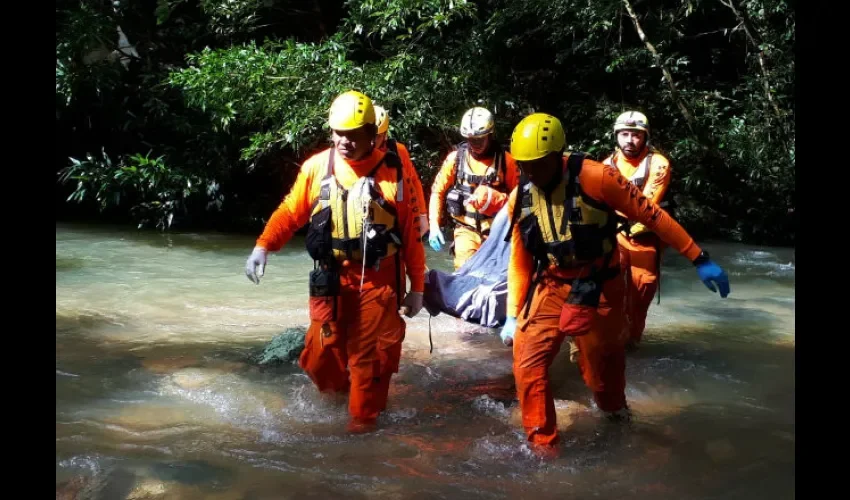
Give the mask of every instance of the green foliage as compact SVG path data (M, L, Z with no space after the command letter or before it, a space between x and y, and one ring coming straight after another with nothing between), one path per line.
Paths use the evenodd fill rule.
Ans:
M453 22L474 16L476 8L473 3L465 0L409 0L377 1L373 0L357 1L348 0L345 5L351 10L349 16L344 22L343 31L350 30L357 34L362 34L369 38L376 34L379 39L388 38L395 41L406 42L419 38L430 30L435 30L439 33Z
M671 194L679 204L679 219L693 234L765 243L793 244L795 232L794 210L794 11L780 0L667 0L631 3L644 32L676 85L676 96L620 0L529 0L521 3L502 0L352 0L332 2L281 0L147 0L110 9L95 1L71 2L57 2L57 121L69 138L65 159L104 149L124 167L145 165L144 172L160 172L156 189L144 187L149 178L133 174L118 179L105 159L87 160L70 167L87 180L73 192L73 199L91 199L137 215L141 207L169 207L146 219L160 223L170 214L176 220L201 219L221 210L257 229L279 202L301 160L328 144L327 110L334 97L346 89L360 89L391 112L390 134L408 145L427 192L436 167L458 138L458 118L472 105L485 105L497 115L497 138L504 145L515 123L530 111L547 111L562 118L570 147L604 159L614 146L610 124L624 108L647 112L653 125L653 144L672 159L674 181ZM143 54L127 71L110 59L84 65L83 57L102 45L112 51L118 22ZM198 186L220 186L209 193Z
M101 96L110 89L116 86L120 77L119 69L109 59L107 55L113 48L116 29L109 16L85 2L81 2L78 9L66 11L57 10L56 77L57 114L70 105L76 93L81 89L92 89L97 96Z
M346 60L344 47L340 43L330 42L319 46L288 41L276 51L259 47L253 43L238 47L214 50L209 48L188 57L190 67L170 75L169 83L181 87L190 106L195 106L207 112L217 127L225 131L236 118L246 126L263 131L253 136L250 144L243 152L243 159L250 160L264 153L277 150L281 147L290 147L297 151L302 147L315 143L315 138L321 133L328 101L345 87L352 64Z
M217 187L214 183L195 175L186 175L167 166L162 156L154 158L137 154L122 159L119 163L115 164L103 150L100 159L88 154L84 160L70 158L71 165L59 172L61 182L77 181L76 188L69 197L68 201L82 201L88 197L93 197L99 205L101 210L121 205L123 199L129 198L134 201L132 209L141 226L150 224L163 229L170 227L175 215L186 208L186 202L190 197L202 194L216 195Z

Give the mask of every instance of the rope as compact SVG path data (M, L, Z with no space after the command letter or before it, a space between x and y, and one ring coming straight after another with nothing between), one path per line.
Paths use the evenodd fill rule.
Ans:
M429 325L429 341L430 349L429 354L434 352L433 351L432 333L431 326L431 318L434 317L429 314L428 327Z

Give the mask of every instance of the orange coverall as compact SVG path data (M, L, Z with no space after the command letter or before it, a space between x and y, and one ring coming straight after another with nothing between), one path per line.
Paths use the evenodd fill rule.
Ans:
M447 192L456 183L457 173L455 169L455 159L458 151L452 151L447 156L433 182L429 205L429 216L431 225L438 226L442 216ZM457 270L479 249L487 237L468 227L456 223L454 231L454 266ZM519 178L519 170L509 152L505 152L505 177L503 186L490 186L502 192L507 194L517 186ZM476 159L468 152L466 160L467 169L474 175L485 175L487 170L495 160L495 156L487 158ZM505 204L501 199L498 203Z
M559 441L554 403L549 380L548 369L558 352L565 336L559 329L560 314L570 289L570 281L580 272L551 266L544 271L543 276L536 288L526 317L523 307L528 288L532 282L533 262L532 255L525 247L517 224L513 230L508 275L508 289L507 314L517 316L517 327L513 345L514 372L522 414L523 425L529 441L538 445L556 445ZM578 364L585 383L592 391L597 406L604 411L618 411L625 406L625 373L624 302L625 288L622 273L604 283L600 304L588 334L573 338L579 348ZM666 242L691 261L699 256L701 249L677 222L646 199L632 184L615 169L585 158L579 177L580 184L587 196L625 214L629 219L640 221L654 231ZM512 214L518 190L513 190L508 201L508 211ZM619 266L616 248L609 266ZM602 258L594 264L600 267Z
M659 238L639 222L631 227L631 237L620 232L617 237L621 255L621 267L627 276L626 309L631 342L636 344L641 340L645 327L648 310L658 288L659 267L660 263L659 259L664 247ZM655 151L651 158L646 180L642 188L643 194L655 204L661 204L671 182L671 171L668 159ZM605 159L605 163L611 162L627 178L632 178L649 152L646 148L638 158L629 158L619 151Z
M328 331L322 332L322 322L311 321L299 363L320 391L349 392L349 411L354 424L372 425L380 412L385 409L391 376L398 371L406 324L398 313L398 294L404 294L407 285L402 277L401 289L397 291L395 257L383 259L379 269L366 268L362 293L360 292L361 264L345 261L340 269L341 293L341 314ZM326 173L329 154L336 154L334 171L338 182L349 190L359 177L368 174L383 157L385 152L374 150L363 159L357 161L347 160L330 148L314 155L305 161L290 192L269 220L256 244L270 251L277 251L290 240L295 231L308 222L314 200L319 196L321 181ZM375 181L386 200L396 208L402 237L401 275L408 274L412 291L424 293L425 253L414 219L416 205L406 201L396 204L397 172L384 164L375 174ZM421 191L416 173L408 158L402 158L405 200L413 200Z

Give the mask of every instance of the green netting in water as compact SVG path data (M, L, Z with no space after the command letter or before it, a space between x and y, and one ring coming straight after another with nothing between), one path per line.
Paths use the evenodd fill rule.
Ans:
M275 336L263 350L263 351L256 356L256 362L260 365L274 365L297 362L298 358L305 347L306 327L293 327L287 329L279 335Z

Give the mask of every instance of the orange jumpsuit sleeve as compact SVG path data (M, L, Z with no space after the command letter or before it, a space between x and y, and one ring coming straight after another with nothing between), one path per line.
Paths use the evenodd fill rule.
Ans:
M439 221L442 219L444 202L446 194L449 189L456 181L456 173L454 167L455 158L457 153L454 151L448 154L434 180L432 186L428 212L430 224L435 225L439 225Z
M519 225L513 227L511 235L511 247L508 268L508 294L506 310L507 316L518 317L526 293L531 282L531 276L533 269L533 262L532 255L526 248L522 241ZM507 204L509 217L513 213L515 204L517 203L518 189L514 188L509 196Z
M427 201L424 194L424 189L422 185L421 180L413 164L408 149L402 144L397 142L398 151L403 163L406 161L410 163L410 166L413 171L413 178L415 182L405 183L408 187L408 193L404 193L411 204L415 206L414 211L414 215L415 223L419 231L420 240L428 230L428 220Z
M425 273L426 267L425 252L421 237L422 233L419 224L422 220L418 215L421 207L420 202L423 189L417 173L409 157L405 154L402 158L403 169L402 173L404 186L403 200L398 205L400 227L403 239L402 246L404 250L403 256L407 274L411 283L411 292L424 292Z
M505 156L506 176L505 180L508 194L519 185L520 173L519 168L510 153L506 152Z
M579 177L581 185L587 195L608 205L615 210L622 212L627 218L641 223L654 232L665 242L691 261L695 260L702 250L680 224L647 198L634 184L630 182L615 168L590 160L585 160Z
M487 216L495 216L506 203L508 195L489 186L479 185L472 194L468 201L468 206L482 213Z
M271 252L279 251L291 238L296 231L308 222L311 210L312 189L317 172L323 163L320 159L324 155L320 153L308 159L302 166L290 191L279 206L273 213L255 245L262 247Z
M485 186L478 186L474 192L470 204L474 209L479 211L488 216L494 216L500 211L507 201L508 195L519 184L519 172L515 162L508 152L505 152L504 159L504 192Z

